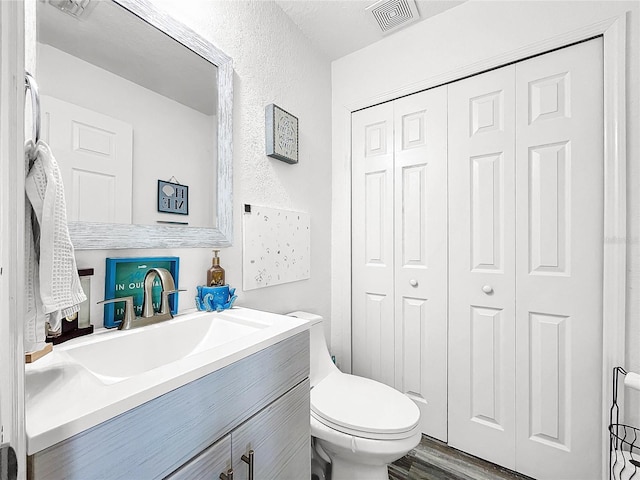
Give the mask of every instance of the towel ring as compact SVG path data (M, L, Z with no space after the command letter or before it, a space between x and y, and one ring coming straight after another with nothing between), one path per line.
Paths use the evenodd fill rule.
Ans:
M32 138L35 146L40 138L40 128L41 124L40 109L40 101L37 83L34 78L29 72L25 72L25 95L29 89L31 95L32 115L32 127L33 133Z

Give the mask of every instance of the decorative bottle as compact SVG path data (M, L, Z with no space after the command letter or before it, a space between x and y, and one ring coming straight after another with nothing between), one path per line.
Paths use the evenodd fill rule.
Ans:
M214 256L212 259L212 266L208 269L207 274L207 286L221 286L225 285L225 271L220 265L220 259L218 255L219 250L213 250Z

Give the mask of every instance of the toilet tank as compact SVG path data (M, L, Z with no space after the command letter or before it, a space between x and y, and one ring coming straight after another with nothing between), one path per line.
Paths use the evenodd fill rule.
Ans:
M330 373L339 371L331 359L326 342L323 325L323 318L318 315L306 312L296 311L286 315L309 321L311 323L310 334L310 384L312 388L325 378Z

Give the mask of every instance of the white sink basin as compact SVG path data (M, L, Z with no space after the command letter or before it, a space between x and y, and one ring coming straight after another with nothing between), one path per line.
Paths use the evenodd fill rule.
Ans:
M71 347L65 351L71 358L106 383L113 383L177 361L186 357L215 347L253 333L260 329L267 328L269 324L262 324L234 318L225 318L213 313L183 317L124 332L110 332L108 338Z
M306 320L249 309L235 307L222 312L197 312L179 315L173 319L156 324L126 331L105 330L55 346L53 352L33 363L25 365L25 382L27 454L33 454L166 393L222 368L309 328Z

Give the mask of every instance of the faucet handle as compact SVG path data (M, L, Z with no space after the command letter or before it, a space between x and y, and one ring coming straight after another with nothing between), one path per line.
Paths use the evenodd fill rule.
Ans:
M172 315L168 303L168 298L170 294L174 294L180 292L187 291L184 289L174 289L170 290L163 290L161 294L161 303L160 307L159 314L163 314L168 313Z
M176 293L181 292L188 291L185 289L172 289L174 290L163 291L162 293L167 295Z
M126 296L124 297L119 297L111 299L107 299L97 302L97 304L105 304L112 303L125 302L124 316L123 319L118 327L119 330L131 328L131 324L135 319L135 313L133 301L133 296Z

